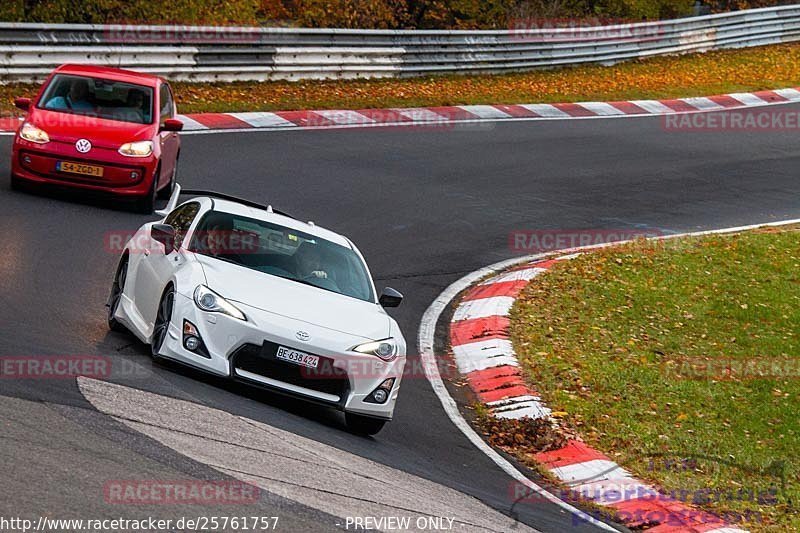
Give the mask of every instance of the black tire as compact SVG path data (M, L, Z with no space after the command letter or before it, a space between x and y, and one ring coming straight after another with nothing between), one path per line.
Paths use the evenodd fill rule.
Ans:
M371 436L376 434L381 431L387 421L386 420L350 413L345 413L346 424L349 430L355 434Z
M128 329L114 317L119 305L127 276L128 264L128 257L126 256L120 263L114 278L111 291L108 302L108 311L107 322L110 330L120 332L124 332Z
M172 194L174 190L177 179L178 162L176 158L175 166L169 183L167 186L157 193L158 199L169 199Z
M14 174L10 175L10 185L11 189L15 191L19 191L22 189L23 185L20 179L15 176L13 175Z
M160 358L159 353L168 334L168 328L171 321L174 302L174 288L170 284L165 290L160 300L154 327L151 343L151 354L154 359Z
M160 164L156 170L151 187L148 193L137 201L136 210L141 213L146 214L152 214L155 208L158 195L157 189L160 172Z

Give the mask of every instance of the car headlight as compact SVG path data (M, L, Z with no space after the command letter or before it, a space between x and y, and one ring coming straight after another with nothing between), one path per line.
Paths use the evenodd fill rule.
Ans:
M120 148L118 152L122 155L130 157L146 157L153 153L153 141L141 141L139 142L124 143Z
M25 140L39 144L44 144L50 141L48 134L43 130L27 122L22 125L19 133L21 138L25 139Z
M351 351L367 354L375 355L384 360L389 361L393 359L397 356L397 344L394 338L389 338L383 340L375 341L362 344L351 348Z
M244 313L224 298L213 291L205 285L199 285L194 292L194 300L196 304L201 310L209 312L219 312L241 320L246 321L246 317Z

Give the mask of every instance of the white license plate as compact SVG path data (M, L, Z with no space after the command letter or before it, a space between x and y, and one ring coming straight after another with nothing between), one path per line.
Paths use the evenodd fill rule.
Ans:
M319 357L314 355L284 347L279 345L276 355L277 358L291 363L310 368L317 368L319 361Z

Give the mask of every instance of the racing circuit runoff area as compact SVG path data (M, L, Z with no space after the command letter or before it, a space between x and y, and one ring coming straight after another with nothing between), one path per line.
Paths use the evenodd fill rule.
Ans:
M109 234L132 231L153 217L133 213L110 201L88 201L74 195L22 193L0 188L0 333L0 354L8 356L86 356L110 363L111 370L100 379L0 379L2 517L76 519L173 520L168 527L190 529L235 530L218 522L222 517L260 517L268 528L281 531L394 530L403 516L431 519L424 529L472 531L590 531L621 527L588 524L561 507L545 501L514 503L511 479L454 426L421 370L405 376L394 419L373 439L347 433L337 412L211 378L174 365L152 364L147 347L127 335L107 331L104 305L119 252L107 246ZM664 128L660 116L612 119L493 123L430 128L383 128L183 135L179 182L186 188L217 190L263 202L348 236L363 252L379 288L390 284L406 296L402 307L392 311L409 343L409 365L420 369L415 342L423 312L445 287L465 274L514 255L507 242L511 232L575 228L650 229L660 234L738 226L800 217L798 169L800 150L792 131L677 131ZM132 480L148 482L148 494L174 490L176 484L202 501L179 504L149 501L133 505L122 499ZM11 137L0 137L0 174L8 175ZM201 499L208 482L218 488L211 502ZM787 104L782 110L796 113L800 106Z

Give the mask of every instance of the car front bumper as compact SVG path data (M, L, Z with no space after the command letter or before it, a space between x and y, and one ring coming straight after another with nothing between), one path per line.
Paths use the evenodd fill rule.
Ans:
M344 411L384 419L392 419L405 364L405 354L398 355L393 361L384 361L374 355L362 354L350 351L353 346L373 340L347 334L236 303L248 318L244 321L219 313L211 313L200 310L189 296L176 293L172 319L166 340L161 350L162 355L238 381L331 406ZM274 352L281 346L316 356L320 359L317 367L313 369L277 359ZM190 351L184 345L183 325L185 320L193 324L199 333L205 353L197 353L203 350ZM382 403L371 402L371 394L388 378L394 378L394 383L386 401ZM298 340L297 334L302 329L310 338L306 341Z
M95 148L90 157L76 157L74 151L66 144L53 141L43 146L23 140L16 135L12 150L11 174L17 179L36 184L48 184L71 188L109 193L122 196L142 196L148 193L154 179L158 161L155 156L140 158L124 158L112 150ZM57 171L56 164L59 160L101 167L103 171L103 177L88 176Z

